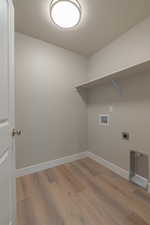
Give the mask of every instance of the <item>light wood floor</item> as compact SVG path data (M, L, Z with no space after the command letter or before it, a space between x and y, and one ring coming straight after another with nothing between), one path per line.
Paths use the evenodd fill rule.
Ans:
M17 209L18 213L17 218L18 225L150 225L150 195L136 186L132 184L90 159L86 158L69 164L67 164L38 173L22 177L17 179Z

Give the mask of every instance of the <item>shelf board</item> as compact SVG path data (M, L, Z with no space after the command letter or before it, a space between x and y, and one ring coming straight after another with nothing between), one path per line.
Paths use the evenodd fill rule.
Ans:
M106 83L107 82L118 79L123 78L128 76L137 74L142 73L150 72L150 60L142 63L138 64L137 64L131 67L126 68L120 71L117 71L107 75L103 76L100 77L86 82L82 83L75 87L78 89L83 88L91 88L91 87Z

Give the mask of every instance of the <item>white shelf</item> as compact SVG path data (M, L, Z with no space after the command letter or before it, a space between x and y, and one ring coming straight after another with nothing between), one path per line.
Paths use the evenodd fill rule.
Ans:
M143 73L150 72L150 60L145 62L144 62L133 66L128 68L122 69L124 70L114 72L110 74L103 76L100 77L86 82L82 83L75 87L78 89L83 88L90 88L97 85L103 84L110 81L115 80L119 78L123 78L128 76L133 75L140 73Z

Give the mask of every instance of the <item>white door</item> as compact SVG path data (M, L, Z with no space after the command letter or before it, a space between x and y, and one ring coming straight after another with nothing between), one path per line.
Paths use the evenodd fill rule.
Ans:
M12 128L14 125L14 79L13 58L14 58L13 54L14 38L13 39L14 34L13 25L14 27L13 14L13 6L11 0L0 0L0 225L4 225L15 224L15 199L12 197L15 196L15 172L14 174L15 168L15 152L12 134Z

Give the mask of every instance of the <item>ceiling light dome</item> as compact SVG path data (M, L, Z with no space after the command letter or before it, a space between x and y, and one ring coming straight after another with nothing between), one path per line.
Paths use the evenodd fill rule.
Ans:
M81 17L81 7L78 1L76 0L52 0L51 4L50 5L50 15L53 22L57 25L62 28L70 28L74 27L78 24L79 24Z

